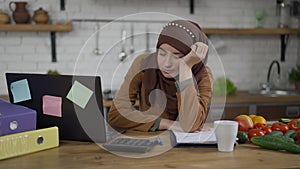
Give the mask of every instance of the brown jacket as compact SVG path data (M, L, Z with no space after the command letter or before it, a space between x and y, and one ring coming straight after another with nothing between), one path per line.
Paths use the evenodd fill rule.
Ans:
M108 121L111 126L114 127L144 131L149 131L158 117L169 119L168 114L158 107L153 106L151 107L146 104L145 88L142 82L143 73L140 68L141 62L147 55L141 55L135 59L127 73L119 91L113 101L113 104L108 114ZM201 79L197 85L199 90L195 89L194 85L190 85L181 92L176 94L177 96L178 111L179 113L178 117L180 125L184 130L193 131L200 129L204 123L208 114L208 107L212 94L212 86L213 82L212 75L209 68L207 66L205 70L201 72ZM139 110L136 110L133 106L138 98L139 102ZM151 113L149 112L156 112L156 114Z

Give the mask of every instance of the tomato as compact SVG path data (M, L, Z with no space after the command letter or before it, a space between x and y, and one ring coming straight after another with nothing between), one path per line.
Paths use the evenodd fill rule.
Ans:
M238 131L247 131L252 128L253 128L253 123L251 119L248 115L240 115L236 117L235 118L234 120L238 122Z
M254 126L255 129L262 129L265 125L261 123L256 123Z
M256 129L251 129L248 133L248 137L250 141L252 137L261 136L265 135L263 131L264 130Z
M271 129L273 131L282 131L280 132L286 133L289 129L288 125L280 122L276 122L272 124Z
M300 130L298 130L297 133L296 137L297 141L299 141L300 143Z
M271 128L267 126L263 126L262 129L265 135L270 134L268 133L272 132L272 129Z
M295 119L291 120L288 124L290 130L300 130L300 119Z
M260 123L256 123L254 126L255 129L259 129L263 131L265 135L266 134L270 134L268 133L272 132L272 129L264 124Z

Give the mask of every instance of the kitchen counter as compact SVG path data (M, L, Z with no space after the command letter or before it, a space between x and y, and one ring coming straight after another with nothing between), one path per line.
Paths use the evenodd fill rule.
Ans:
M251 168L255 167L264 168L300 168L299 154L293 154L280 151L276 151L263 149L251 144L241 144L236 146L234 151L229 153L222 152L218 152L216 148L197 148L193 147L177 148L173 148L165 152L152 157L140 158L143 154L139 155L135 154L133 159L116 155L106 151L101 148L94 143L71 141L60 141L60 147L14 158L3 160L0 163L0 168L19 169L23 168L38 169L62 168L83 169L110 169L123 168L138 169L175 168L187 168L191 169L196 168ZM165 141L164 144L168 144ZM155 146L159 148L161 146Z
M225 97L213 97L213 103L223 103L225 98L226 103L229 104L251 103L274 103L293 102L300 102L300 95L298 96L292 95L294 96L280 96L274 97L265 95L255 94L251 94L246 91L241 91L236 94ZM112 100L104 100L104 106L106 107L110 107L112 104ZM138 105L138 102L135 104Z
M241 91L234 95L228 96L227 95L226 102L227 103L267 103L286 102L300 102L300 95L298 96L292 95L294 96L276 96L276 97L265 95L255 94L251 94L246 91ZM222 98L220 98L216 97L216 102Z
M215 103L223 103L223 100L226 99L226 103L228 104L251 103L273 103L292 102L300 102L300 96L294 96L296 95L290 96L276 96L278 97L267 96L256 94L251 94L246 91L241 91L237 93L237 94L225 97L213 97L214 104ZM104 100L103 103L105 107L110 107L112 104L112 100ZM2 98L6 100L9 100L7 95L0 95L0 98ZM136 106L137 105L139 104L137 100Z

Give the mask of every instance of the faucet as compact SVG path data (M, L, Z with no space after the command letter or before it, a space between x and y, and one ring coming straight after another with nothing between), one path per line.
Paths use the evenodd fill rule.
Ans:
M280 65L278 61L277 60L273 60L270 65L268 71L267 79L267 83L269 83L270 79L270 75L273 65L276 64L277 66L277 71L279 78L280 76Z
M273 65L276 64L277 66L277 71L279 78L280 76L280 65L278 61L277 60L273 60L270 65L268 70L267 79L267 83L266 83L262 85L262 89L266 91L270 91L271 87L270 82L270 76Z

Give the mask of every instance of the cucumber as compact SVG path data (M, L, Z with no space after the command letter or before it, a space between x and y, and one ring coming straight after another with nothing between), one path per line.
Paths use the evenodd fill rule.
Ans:
M299 154L300 152L300 146L297 145L297 144L290 142L285 139L284 140L284 136L279 136L266 135L262 136L259 136L251 138L251 142L256 145L260 146L260 147L272 150L284 150L291 153Z
M273 131L271 132L267 135L278 136L283 136L283 132L279 131Z
M290 137L293 139L295 140L293 141L297 141L297 132L293 133Z
M294 134L296 137L295 133L296 135L296 131L294 130L289 130L283 135L286 137L293 138L294 140Z
M295 143L294 139L290 137L284 136L277 136L280 137L284 140L288 142Z
M284 118L280 118L278 121L286 124L290 122L291 120L292 119Z
M272 150L280 150L280 147L277 145L279 144L271 140L271 138L267 138L262 136L258 136L256 137L252 137L251 140L252 143L261 147L264 148ZM276 137L275 135L274 137Z
M287 124L293 119L285 118L281 118L277 121Z
M242 144L247 142L248 140L248 136L246 132L238 131L237 135L238 141L237 142Z

